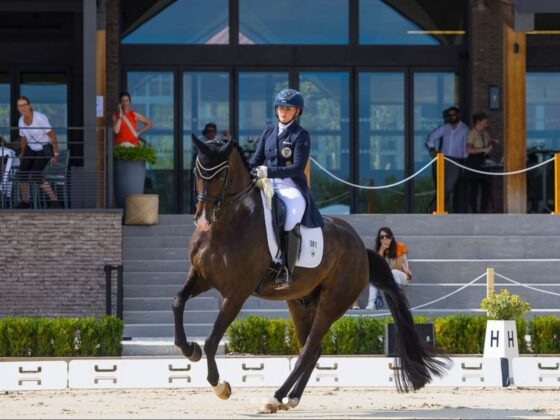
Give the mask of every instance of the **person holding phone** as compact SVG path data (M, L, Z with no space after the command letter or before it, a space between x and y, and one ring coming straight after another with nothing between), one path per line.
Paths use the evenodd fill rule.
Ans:
M152 122L141 114L132 110L131 107L131 95L127 92L121 92L119 96L119 101L118 112L113 113L113 131L115 134L115 144L119 146L128 147L136 147L140 146L140 135L152 128ZM142 123L142 128L138 130L138 121Z

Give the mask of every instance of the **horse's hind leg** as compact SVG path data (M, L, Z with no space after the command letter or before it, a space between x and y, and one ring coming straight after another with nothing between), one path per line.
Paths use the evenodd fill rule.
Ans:
M289 301L287 302L298 340L301 346L303 346L310 331L316 310L316 304L304 310L298 302ZM297 381L292 389L289 393L287 399L283 398L281 408L285 409L289 408L293 408L297 406L305 389L311 375L321 354L321 348L319 347L316 353L314 360L310 363L306 370Z
M187 341L183 323L184 310L186 301L189 297L194 297L205 291L209 290L210 288L197 274L195 270L191 267L185 283L173 300L172 307L174 316L175 328L175 345L179 347L184 355L192 361L196 362L200 360L202 353L200 346L196 343Z

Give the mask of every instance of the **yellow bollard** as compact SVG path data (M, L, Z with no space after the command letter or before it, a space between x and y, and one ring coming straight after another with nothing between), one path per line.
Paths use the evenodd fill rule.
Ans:
M436 211L433 212L434 215L444 215L448 214L445 210L445 191L444 187L445 183L444 174L445 162L443 153L437 153L436 170Z
M488 267L487 268L487 298L491 297L494 293L495 276L494 275L494 268Z
M555 184L554 193L554 200L555 204L554 211L550 214L555 215L560 215L560 153L555 153L554 170L554 180L555 178L554 186Z

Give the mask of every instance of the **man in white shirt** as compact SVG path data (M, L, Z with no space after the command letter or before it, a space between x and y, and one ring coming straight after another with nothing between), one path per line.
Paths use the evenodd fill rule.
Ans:
M58 146L56 134L52 128L48 119L45 115L32 109L30 101L27 97L22 96L17 99L17 108L21 115L18 123L21 148L20 179L20 187L21 201L17 208L29 208L29 180L41 183L41 188L50 199L48 205L52 208L61 208L61 205L48 182L43 179L43 171L48 163L54 164L58 162Z

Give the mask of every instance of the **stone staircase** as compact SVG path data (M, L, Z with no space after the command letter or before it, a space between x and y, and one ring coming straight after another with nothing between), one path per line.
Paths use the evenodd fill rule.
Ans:
M560 294L560 218L548 215L456 215L438 216L415 214L394 215L361 215L341 216L357 229L367 246L373 249L375 234L380 226L390 226L399 240L407 245L414 281L405 289L412 308L424 305L452 292L484 273L487 267L494 267L496 273L518 282ZM160 215L159 224L145 227L124 226L124 305L125 337L146 341L170 343L174 334L171 301L184 282L189 266L187 251L189 238L194 228L191 215ZM208 335L219 310L220 298L217 291L210 291L188 302L184 319L188 336L201 340ZM415 310L416 315L441 316L458 312L478 312L480 301L486 294L485 277L475 284L449 297ZM530 302L535 314L560 314L557 296L542 293L512 284L496 275L496 289L507 288ZM251 297L244 305L241 316L255 314L273 318L289 316L285 302L266 301ZM350 310L349 314L363 314L380 315L380 311ZM366 292L360 296L360 304L364 307L368 297Z

